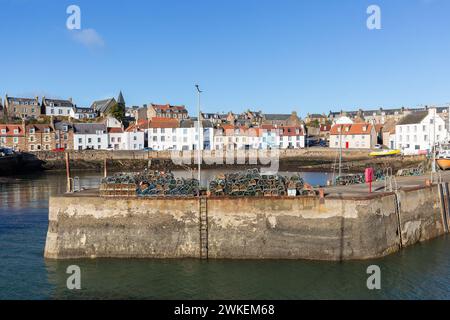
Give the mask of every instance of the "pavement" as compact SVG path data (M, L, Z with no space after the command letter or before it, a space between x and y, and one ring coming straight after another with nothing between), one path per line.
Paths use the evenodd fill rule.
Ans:
M324 188L325 192L325 196L354 197L360 196L366 198L369 194L369 184L354 184L356 185L338 186L329 186ZM408 189L424 187L426 186L426 181L431 179L431 173L420 176L408 176L402 177L394 176L392 183L394 190L397 184L397 189ZM372 183L372 194L375 195L391 192L389 186L385 189L386 181L378 181ZM434 182L441 178L443 182L450 182L450 171L440 171L432 177Z
M390 184L383 181L372 182L372 193L369 193L369 184L358 184L342 186L328 186L323 188L325 197L354 198L360 198L375 197L392 192L388 185ZM392 183L392 189L410 189L426 187L427 185L427 180L431 181L431 173L420 176L408 176L402 177L394 176ZM86 197L99 196L99 191L98 187L93 189L85 189L81 191L73 193L67 193L63 196L74 197ZM450 171L440 171L434 175L433 183L440 179L444 182L450 182Z

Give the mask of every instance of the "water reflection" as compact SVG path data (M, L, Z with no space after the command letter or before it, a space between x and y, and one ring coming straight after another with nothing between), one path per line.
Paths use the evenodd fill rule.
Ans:
M61 299L189 299L369 299L450 299L449 259L448 252L450 239L442 238L409 249L384 259L341 263L335 262L291 261L233 261L221 260L217 261L181 260L123 260L113 259L57 261L45 261L49 280L55 287L52 298ZM82 289L77 292L66 289L66 267L72 264L80 266L82 274ZM372 264L380 265L382 275L382 290L368 290L366 286L367 267Z

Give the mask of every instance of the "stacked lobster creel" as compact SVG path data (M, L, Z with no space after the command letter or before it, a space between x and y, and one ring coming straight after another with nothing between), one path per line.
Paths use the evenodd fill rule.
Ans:
M223 174L216 176L214 180L209 183L209 190L212 196L286 196L288 189L295 190L296 195L310 194L310 191L305 190L305 184L303 180L299 175L295 175L289 178L277 174L275 175L262 175L258 169L250 169L245 171L227 174Z
M154 174L138 176L138 185L137 192L138 196L177 196L181 197L186 196L194 196L198 195L199 189L199 185L198 180L194 179L176 178L174 177L173 173L167 172L167 173L155 171L152 173Z
M198 180L194 179L175 178L172 172L166 172L146 170L138 173L120 173L107 177L102 180L102 184L109 185L117 185L132 184L135 186L136 194L139 196L194 196L198 195L199 189L199 185Z

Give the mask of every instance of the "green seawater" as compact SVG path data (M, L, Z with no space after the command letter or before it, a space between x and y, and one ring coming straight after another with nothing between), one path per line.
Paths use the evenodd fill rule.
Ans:
M413 246L385 258L369 261L345 262L289 261L237 261L223 260L206 262L197 260L109 259L56 261L44 260L43 253L48 223L48 197L65 191L65 174L47 173L33 176L0 179L0 299L450 299L450 237L443 237ZM69 265L78 265L81 270L81 290L68 290L66 285L67 277L66 270ZM381 290L367 290L366 281L369 276L366 271L369 265L379 265L381 272ZM99 174L79 174L82 186L96 186L99 182ZM307 173L304 178L312 184L323 184L328 177L321 173Z

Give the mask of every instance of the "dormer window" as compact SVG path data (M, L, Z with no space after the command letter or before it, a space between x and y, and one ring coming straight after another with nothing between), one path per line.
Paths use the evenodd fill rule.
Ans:
M366 125L365 127L364 125L362 129L364 130L362 131L364 131L368 130L367 129Z
M30 128L29 131L30 134L35 134L35 129L34 128Z
M1 133L4 134L6 134L6 129L1 129Z
M14 129L14 134L18 134L19 132L19 130L18 129Z
M346 132L349 132L349 129L351 128L347 127L345 129Z
M340 132L341 132L341 127L338 127L337 131Z

